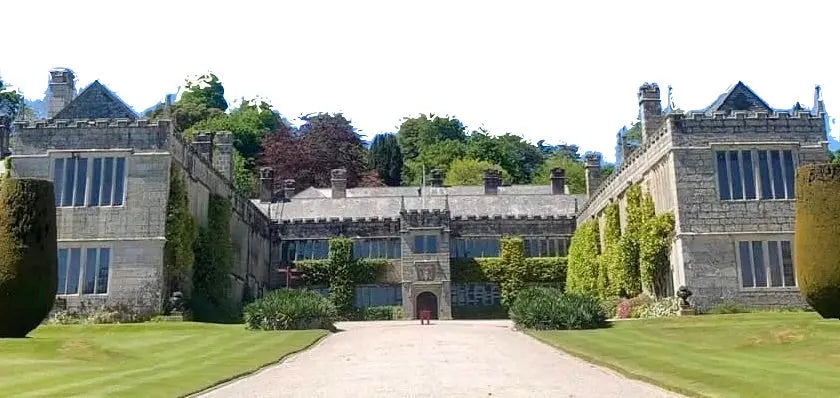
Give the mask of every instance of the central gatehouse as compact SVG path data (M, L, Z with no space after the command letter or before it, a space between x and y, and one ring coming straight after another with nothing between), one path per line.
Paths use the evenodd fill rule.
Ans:
M387 259L388 267L377 280L382 297L374 305L402 305L406 319L417 318L421 310L429 310L432 318L451 319L453 305L498 305L499 293L495 286L484 284L453 283L451 261L500 256L500 239L505 236L517 236L523 239L525 257L562 257L566 255L575 224L575 214L579 202L584 201L585 195L569 195L564 170L552 170L550 185L503 185L500 175L492 170L485 173L483 186L443 186L443 174L432 171L429 186L399 187L347 188L345 169L332 170L330 188L308 188L296 193L294 180L281 180L282 189L275 189L274 175L270 169L263 169L261 176L261 197L254 201L273 221L273 246L277 248L272 256L273 286L280 287L286 282L286 269L292 269L296 261L325 259L328 255L328 239L339 236L352 239L355 258Z

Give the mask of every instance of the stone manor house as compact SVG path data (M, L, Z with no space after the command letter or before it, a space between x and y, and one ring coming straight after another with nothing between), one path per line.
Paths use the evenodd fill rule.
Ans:
M257 295L286 284L286 273L296 260L327 258L327 239L340 235L353 239L355 256L387 259L390 265L377 285L357 287L357 305L402 305L407 318L416 318L418 308L430 309L441 319L451 318L452 306L498 304L498 288L490 284L453 284L450 278L450 259L499 256L499 237L516 234L525 240L526 256L547 257L565 256L577 222L599 217L605 205L616 200L623 211L623 193L630 183L640 183L653 195L656 212L673 211L676 222L671 262L672 287L687 286L694 292L693 301L702 307L730 298L759 306L800 304L793 267L793 175L798 164L827 161L825 109L816 93L814 108L773 109L740 82L704 110L688 112L661 108L659 89L655 84L644 84L639 92L642 139L639 147L624 147L617 172L601 180L599 157L586 158L586 195L569 195L563 170L552 170L549 186L506 186L498 173L487 172L481 186L443 186L440 172L431 172L429 187L347 188L345 170L332 170L330 187L298 189L293 180L276 181L271 168L261 169L259 198L243 198L231 188L232 135L224 131L200 134L187 144L167 120L144 121L98 80L76 94L74 72L61 68L50 71L47 119L33 122L0 122L0 156L9 157L13 176L50 179L55 182L59 247L57 263L59 275L58 297L68 306L126 303L135 306L160 306L166 212L170 173L179 168L187 181L191 212L200 225L206 225L209 194L226 196L232 204L231 234L234 242L234 268L230 275L232 297L241 297L246 286Z

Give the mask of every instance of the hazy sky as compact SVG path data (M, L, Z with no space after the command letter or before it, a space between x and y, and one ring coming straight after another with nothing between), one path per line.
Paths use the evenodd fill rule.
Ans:
M513 132L533 141L577 143L584 150L599 150L610 160L614 157L615 132L637 116L637 89L642 82L658 82L665 98L668 85L672 85L675 103L684 109L703 109L732 84L741 79L774 107L789 108L797 101L811 108L814 84L821 84L829 113L840 112L840 7L829 2L789 1L650 1L590 2L472 1L309 1L290 2L146 0L141 2L107 1L30 1L3 2L2 11L2 48L0 78L22 89L27 98L41 98L46 88L49 69L58 65L73 68L81 88L98 78L140 112L176 90L188 75L212 71L222 79L228 100L260 95L290 120L310 112L343 112L364 135L395 131L403 116L432 112L457 116L471 129L483 126L494 133Z

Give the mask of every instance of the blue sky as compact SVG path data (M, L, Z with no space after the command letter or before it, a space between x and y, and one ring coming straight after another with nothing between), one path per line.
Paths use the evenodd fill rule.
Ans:
M228 99L262 96L290 120L311 112L344 112L365 135L396 130L402 117L430 112L458 116L470 129L484 127L495 133L513 132L531 141L567 142L614 157L615 131L637 117L637 87L646 81L659 83L665 98L666 87L672 84L675 102L683 109L704 108L731 85L742 79L773 107L789 108L797 101L810 108L815 84L821 84L829 112L840 111L839 6L827 1L580 2L576 4L536 1L302 1L298 2L212 1L150 1L132 2L74 1L13 2L3 5L4 49L0 62L0 76L32 98L43 96L50 67L65 66L75 70L80 88L98 78L138 111L148 108L179 87L186 76L212 71L224 82Z

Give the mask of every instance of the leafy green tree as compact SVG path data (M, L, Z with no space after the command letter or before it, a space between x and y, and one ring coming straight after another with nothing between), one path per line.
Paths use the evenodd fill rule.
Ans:
M0 115L6 115L10 120L14 120L19 112L20 112L25 108L24 103L24 97L19 92L4 84L2 80L0 80Z
M544 157L539 148L524 141L522 137L509 133L496 137L490 135L483 131L471 133L467 145L467 153L469 157L490 162L499 165L510 174L512 183L522 184L530 182L533 174L544 161Z
M401 177L403 166L403 159L396 135L392 134L378 134L374 139L370 147L369 158L370 167L377 172L379 179L389 186L399 186L401 182Z
M192 81L188 80L186 84L186 89L179 101L182 103L199 104L209 108L216 108L223 111L227 110L228 105L224 97L224 88L217 76L211 73L203 75Z
M566 184L569 188L570 194L581 194L585 192L585 169L582 162L571 159L564 153L558 153L548 158L537 170L532 181L535 184L548 184L550 181L550 170L553 168L561 168L565 170Z
M466 156L466 147L463 142L456 140L446 140L433 143L425 147L417 158L405 162L404 172L402 180L407 183L416 184L422 183L423 169L425 168L427 174L433 169L438 169L446 173L451 163L455 160Z
M449 116L444 117L440 117L433 114L428 115L422 114L418 117L412 118L405 118L399 129L397 136L404 160L412 160L418 157L424 149L434 144L442 141L451 140L462 142L466 140L466 137L464 125L457 119Z
M483 185L483 175L485 171L491 169L500 171L504 181L510 181L510 175L503 169L499 165L493 164L487 161L466 158L462 159L457 159L450 164L444 180L446 185Z

